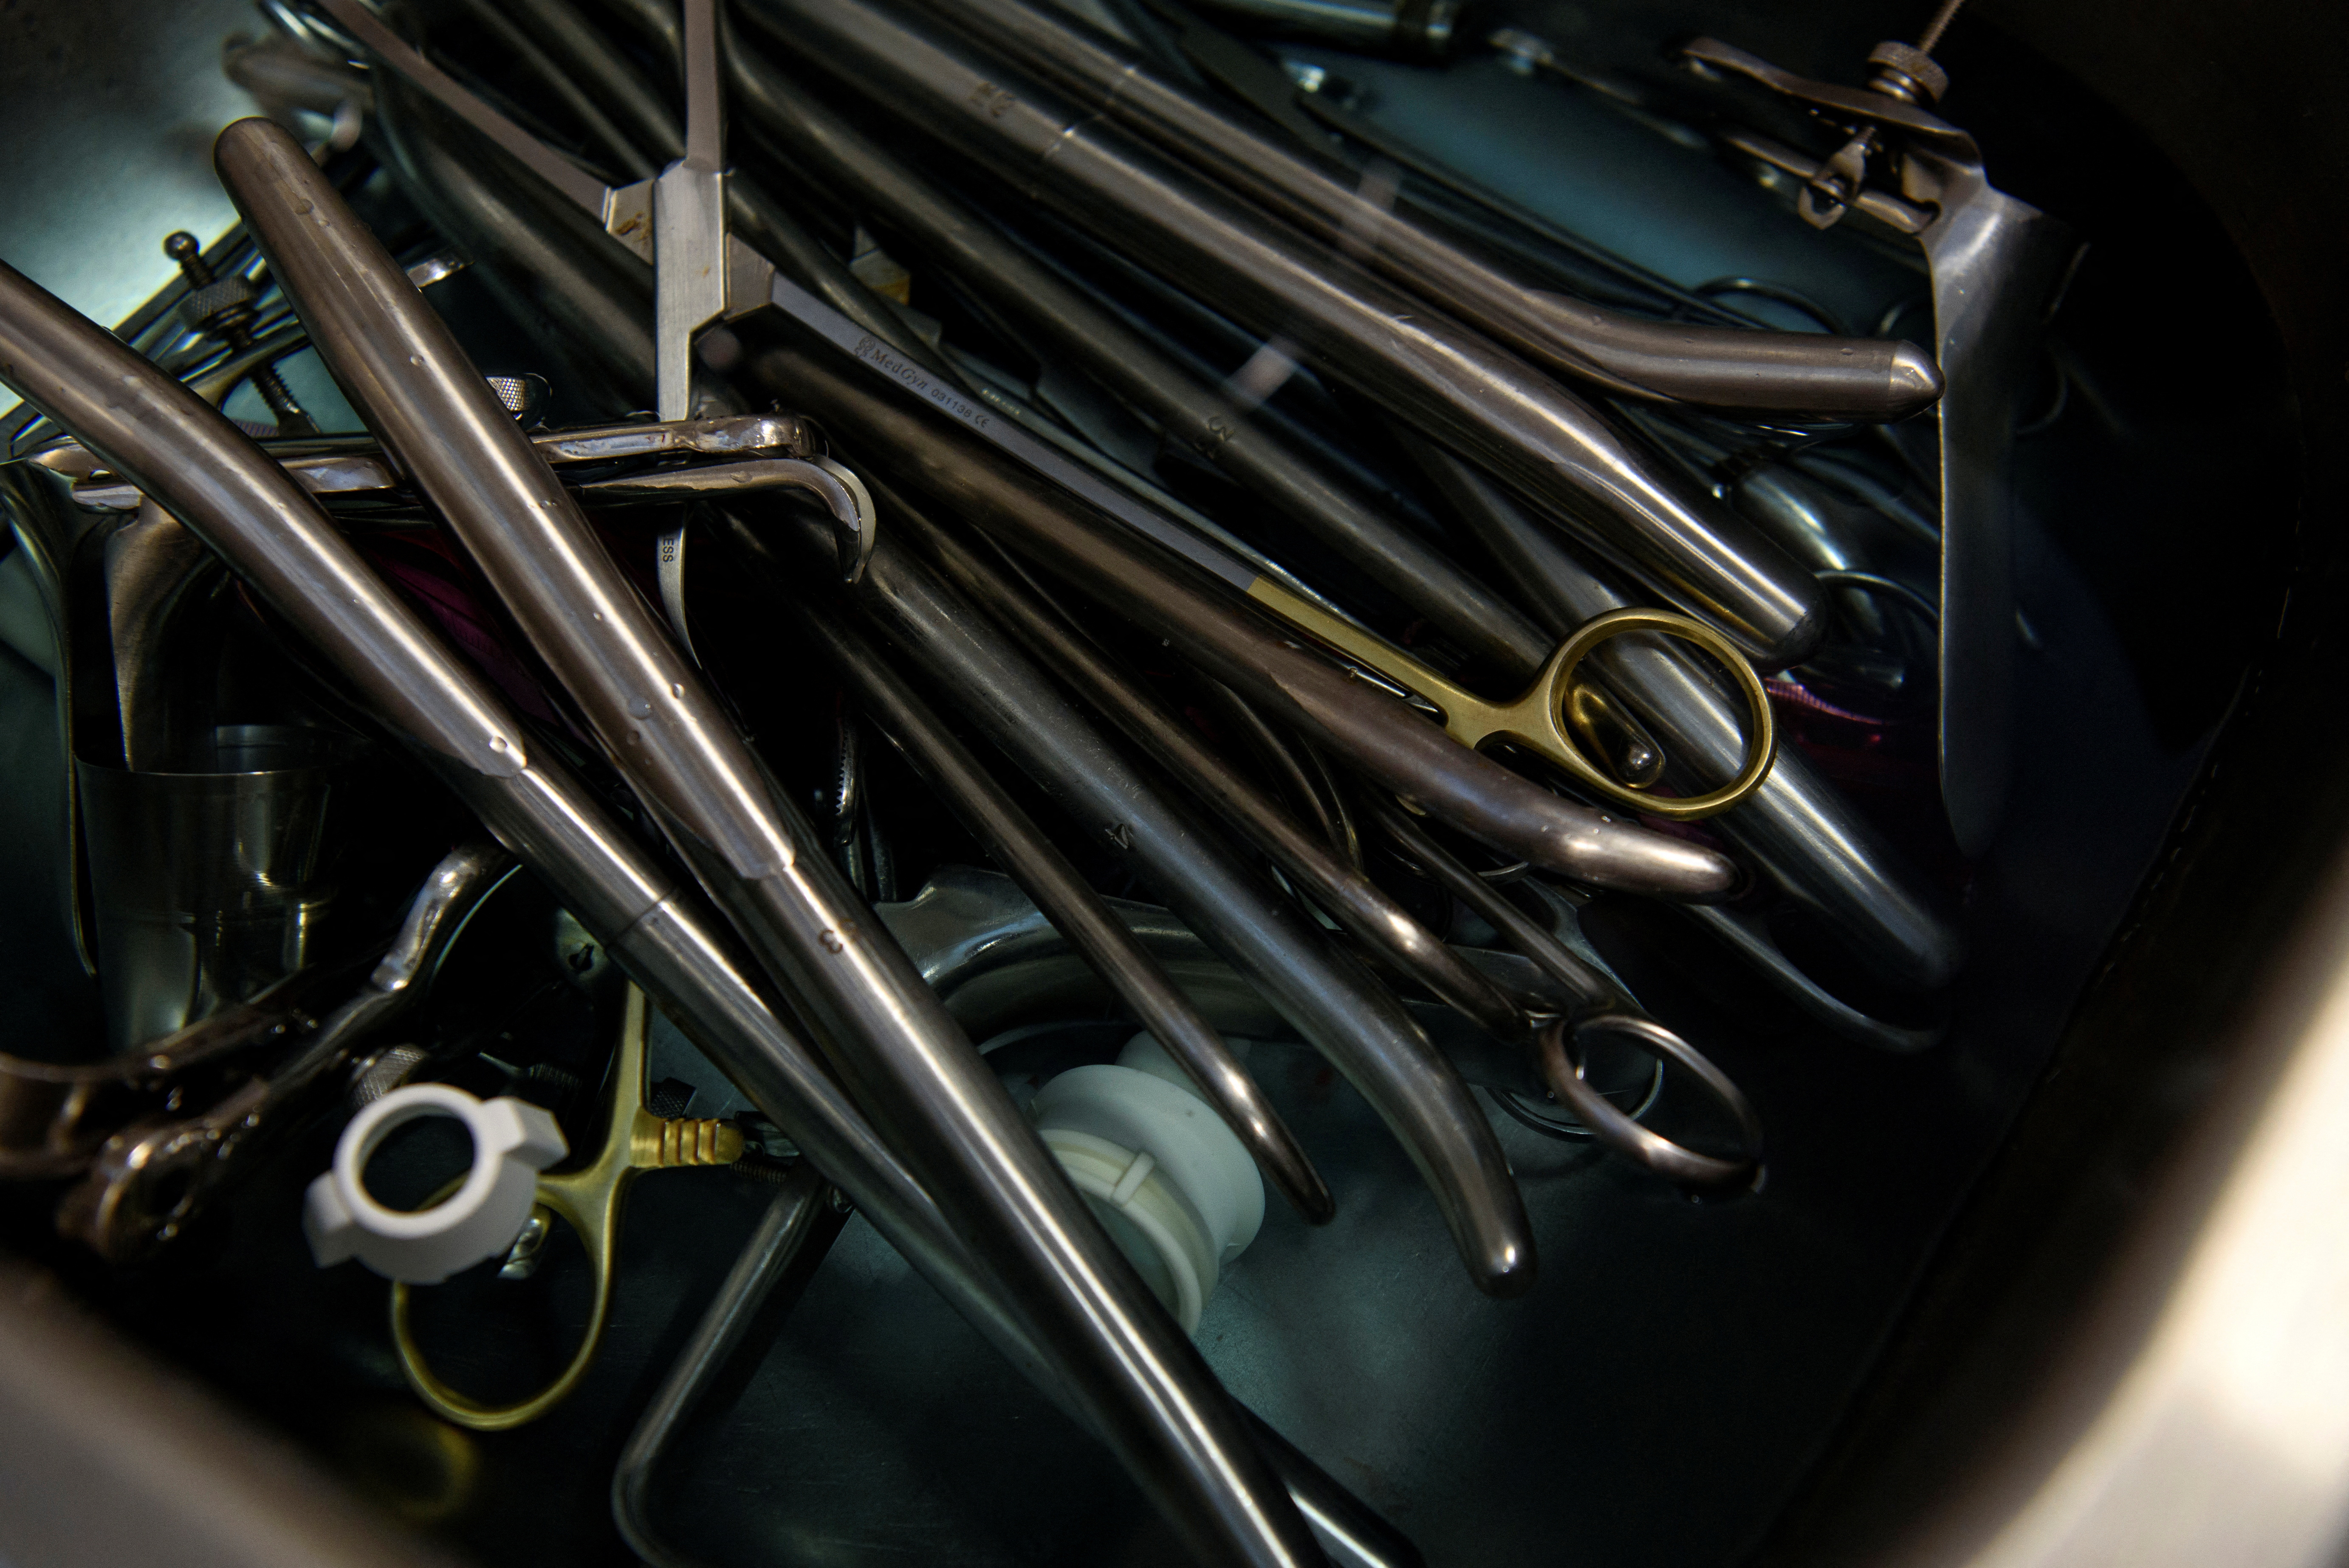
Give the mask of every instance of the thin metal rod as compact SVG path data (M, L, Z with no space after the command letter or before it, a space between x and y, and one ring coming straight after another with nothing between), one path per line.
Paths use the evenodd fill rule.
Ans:
M765 1302L802 1253L829 1200L829 1184L812 1166L803 1163L786 1175L727 1276L633 1430L614 1471L609 1494L614 1522L631 1549L653 1568L696 1568L695 1561L670 1548L652 1527L648 1504L649 1485L666 1449L747 1336Z
M1089 1418L1065 1390L1004 1291L983 1272L930 1196L800 1041L772 1013L696 894L674 888L653 859L557 761L530 755L523 730L473 667L456 656L409 605L375 576L310 494L216 409L23 275L0 263L0 379L169 510L227 561L303 636L321 649L355 689L523 861L750 1099L1009 1362L1081 1426ZM1420 1559L1409 1542L1245 1408L1238 1419L1282 1479L1326 1548L1350 1568L1414 1568Z
M1524 1015L1493 984L1217 755L1091 643L1069 628L1028 587L915 512L900 512L897 525L955 583L996 616L1030 651L1272 860L1348 932L1480 1026L1504 1038L1521 1038L1528 1033Z
M1244 1432L1204 1360L1112 1243L952 1016L851 887L798 806L777 786L533 445L493 398L451 333L286 132L265 119L245 119L222 132L214 164L326 362L354 405L456 534L686 862L812 1026L819 1044L1022 1314L1063 1382L1189 1548L1206 1562L1303 1567L1319 1554L1312 1535Z
M1918 36L1915 46L1922 53L1930 54L1938 45L1943 34L1963 4L1965 0L1945 0L1938 7L1924 29Z
M1111 912L1064 856L884 657L871 641L812 594L798 600L796 623L878 725L899 741L918 773L947 800L1053 924L1131 1007L1137 1020L1177 1059L1283 1197L1310 1223L1326 1223L1336 1212L1330 1189L1252 1076L1158 963Z

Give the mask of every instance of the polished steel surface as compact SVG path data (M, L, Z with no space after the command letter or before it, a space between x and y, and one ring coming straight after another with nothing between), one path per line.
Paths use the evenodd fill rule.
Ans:
M1223 588L1109 523L1083 503L1026 476L983 443L946 421L877 396L831 356L795 353L772 356L767 369L857 443L861 460L936 497L956 515L988 531L1056 574L1071 578L1106 605L1169 638L1210 673L1266 706L1266 710L1457 826L1523 858L1594 883L1696 902L1715 901L1734 890L1740 872L1725 857L1569 803L1448 738L1399 701L1312 656Z
M908 513L904 529L950 583L1004 625L1029 651L1098 708L1198 798L1268 856L1346 931L1485 1029L1504 1038L1520 1038L1529 1028L1520 1009L1359 870L1300 827L1289 814L1081 634L1066 625L1009 573L916 513Z
M117 340L0 264L0 376L110 465L145 487L272 599L404 733L512 851L548 879L567 907L740 1083L755 1102L1023 1373L1080 1412L1086 1404L1067 1395L1000 1285L974 1264L961 1237L805 1047L779 1023L716 925L559 765L522 752L519 729L471 669L454 659L409 607L378 581L305 493L220 415L173 382L149 370ZM1378 1542L1384 1528L1356 1499L1245 1417L1316 1532ZM26 1116L44 1125L62 1105L87 1103L99 1078L27 1064L0 1085L0 1121L13 1133ZM231 1011L188 1033L190 1050L220 1049L274 1026L269 1014Z
M1185 87L1155 72L1132 51L1067 17L1019 0L955 0L928 6L937 16L1059 89L1330 243L1338 244L1427 301L1554 370L1618 393L1654 400L1823 418L1898 420L1929 408L1941 393L1942 377L1930 357L1908 342L1732 329L1644 319L1526 284L1423 222L1364 194L1362 178L1343 178Z
M245 1000L308 963L336 894L333 851L355 827L340 799L348 789L355 743L340 734L269 727L222 727L203 750L183 754L175 771L134 771L76 760L111 1050L125 1053L202 1018L225 1003Z
M1728 1076L1672 1030L1651 1017L1614 976L1571 948L1436 842L1397 805L1373 799L1364 802L1369 815L1419 870L1491 923L1513 947L1574 999L1569 1013L1543 1028L1532 1047L1542 1076L1558 1099L1595 1138L1668 1179L1692 1188L1715 1188L1754 1181L1760 1174L1762 1131L1757 1113ZM1643 1127L1586 1081L1581 1050L1589 1038L1628 1042L1662 1064L1677 1066L1697 1081L1737 1121L1744 1150L1736 1160L1705 1153Z
M1096 839L1123 858L1365 1097L1409 1152L1437 1202L1469 1278L1483 1291L1511 1296L1531 1287L1536 1269L1521 1202L1487 1121L1454 1072L1396 998L1351 956L1327 940L1308 915L1233 856L1121 756L1002 633L920 561L886 545L877 555L857 598L874 623L953 697L956 706ZM884 505L895 515L914 515L918 509L883 488Z
M1384 283L1358 263L1246 208L1094 119L987 67L892 12L855 0L781 0L754 15L783 27L793 46L901 113L920 108L935 130L953 124L1023 189L1267 335L1294 338L1307 354L1400 418L1417 422L1552 508L1680 608L1712 622L1764 668L1799 661L1825 631L1817 585L1735 516L1672 477L1587 404L1506 351Z
M1789 748L1752 798L1711 821L1781 891L1824 919L1891 978L1925 990L1947 986L1961 967L1963 950L1953 915L1941 898L1803 756ZM1548 623L1564 627L1630 604L1630 600L1572 555L1483 476L1440 450L1413 442L1410 447L1459 518L1504 562ZM1626 639L1593 655L1599 675L1656 732L1672 763L1668 778L1689 767L1726 769L1739 754L1737 705L1697 661L1669 645ZM1821 993L1789 964L1772 963L1764 970L1808 1006ZM1826 1020L1889 1044L1865 1016L1837 1003ZM1918 1037L1895 1031L1912 1049ZM1765 934L1754 934L1763 951L1771 948Z
M58 1228L111 1262L134 1260L177 1238L192 1218L256 1163L258 1147L281 1137L368 1038L397 1021L424 1000L441 960L475 910L513 869L513 859L494 843L471 843L453 850L427 876L392 941L359 991L326 1016L295 1052L195 1116L142 1121L107 1140L88 1172L59 1206Z
M610 1501L614 1522L630 1548L652 1568L694 1568L694 1561L667 1545L652 1522L648 1493L652 1477L675 1433L688 1420L721 1369L749 1338L762 1306L812 1239L833 1194L823 1176L804 1162L784 1176L731 1269L630 1434L611 1478Z
M1949 386L1939 424L1942 564L1940 610L1941 782L1945 809L1961 849L1980 855L1995 834L2012 783L2016 649L2012 464L2014 438L2047 314L2078 258L2079 240L2067 226L1990 184L1975 139L1929 111L1940 86L1926 93L1898 71L1881 71L1868 90L1810 81L1718 40L1699 37L1685 47L1683 57L1708 70L1744 77L1855 128L1844 150L1809 171L1802 212L1814 224L1836 222L1844 206L1821 193L1857 194L1879 135L1896 139L1899 197L1920 207L1922 221L1910 227L1929 263L1939 361ZM1911 56L1940 77L1939 67L1913 49Z
M107 608L126 767L136 772L160 771L185 761L184 752L192 740L189 687L209 661L206 651L185 641L191 623L199 622L208 591L220 585L212 560L201 542L173 518L150 505L106 540Z
M336 378L448 521L715 900L816 1022L817 1037L981 1253L1098 1427L1197 1551L1219 1561L1309 1562L1313 1539L1238 1428L1220 1390L1104 1235L961 1034L824 856L802 816L777 790L687 661L667 639L543 460L491 396L450 334L285 132L264 121L243 121L223 134L215 154L224 181Z
M739 108L812 170L858 197L1048 342L1255 493L1269 499L1461 644L1514 676L1530 676L1550 651L1541 631L1507 601L1233 408L1221 389L1175 361L1114 314L988 225L949 193L790 82L755 54L737 45L727 53Z
M1304 1217L1324 1222L1335 1210L1329 1188L1247 1069L1146 949L1115 919L1064 855L885 659L868 636L815 597L804 596L796 604L799 633L813 643L878 726L895 739L920 772L1118 995L1140 1023L1186 1069L1205 1099L1246 1146L1268 1181Z

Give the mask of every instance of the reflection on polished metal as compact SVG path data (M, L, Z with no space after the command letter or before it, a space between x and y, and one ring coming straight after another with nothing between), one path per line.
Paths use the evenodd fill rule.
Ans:
M1635 608L1609 611L1578 625L1545 664L1535 682L1516 698L1502 704L1478 697L1376 636L1305 603L1280 605L1282 614L1335 648L1435 704L1442 711L1447 733L1471 748L1495 738L1516 742L1563 769L1585 788L1651 815L1676 821L1711 817L1748 798L1764 780L1777 754L1774 713L1760 678L1735 648L1704 624L1673 613ZM1736 776L1692 797L1648 795L1620 781L1584 755L1568 712L1577 695L1576 675L1586 658L1609 640L1631 634L1680 638L1714 656L1736 681L1746 709L1744 741Z
M653 502L697 497L721 500L777 489L799 490L822 503L833 518L842 580L854 583L862 574L877 537L876 513L864 484L853 471L827 458L767 459L675 469L592 481L579 488L585 502ZM665 540L663 561L676 560Z
M812 460L818 457L804 422L792 416L770 413L661 422L647 422L533 432L530 439L550 464L558 467L688 457L754 458L771 453ZM285 469L313 494L336 496L393 491L403 486L402 475L368 442L346 443L328 452L295 450L280 459ZM101 511L133 511L140 505L137 488L101 474L76 481L72 494L77 506ZM827 504L834 504L831 490L821 492Z
M1328 1187L1252 1076L1148 952L1109 911L1079 872L866 638L812 594L796 603L797 624L876 723L897 741L916 769L1118 994L1138 1022L1177 1059L1277 1190L1310 1222L1327 1222L1336 1209Z
M107 537L105 568L107 605L125 763L133 772L156 772L184 763L191 716L188 687L211 673L209 656L181 641L197 624L209 590L219 585L217 563L193 534L159 508L145 506L139 516Z
M1940 651L1940 767L1943 800L1959 848L1979 858L1993 837L2003 810L2013 768L2013 685L2016 642L2010 479L2013 435L2031 378L2028 373L2050 303L2057 295L2079 247L2068 227L1990 185L1975 139L1925 108L1946 84L1939 67L1920 49L1883 44L1869 57L1879 68L1868 88L1848 88L1802 78L1716 39L1699 38L1682 49L1692 66L1753 80L1833 122L1850 125L1853 139L1823 164L1742 132L1733 144L1806 180L1803 213L1824 227L1840 216L1847 202L1875 212L1883 206L1905 207L1908 221L1897 222L1924 251L1931 283L1939 362L1948 383L1940 421L1941 548ZM1897 199L1878 192L1878 208L1867 207L1868 167L1879 139L1890 141Z
M1826 629L1817 584L1717 501L1686 486L1589 406L1525 362L1328 248L1220 192L1091 116L1018 84L868 0L777 0L756 14L787 26L788 41L813 63L860 86L885 106L983 156L1073 222L1264 335L1295 339L1309 357L1398 417L1416 423L1555 511L1679 608L1711 622L1765 669L1800 662Z
M137 1124L107 1140L86 1179L68 1193L57 1211L57 1229L114 1263L133 1260L171 1241L236 1178L253 1166L255 1147L285 1135L288 1124L331 1085L357 1046L403 1016L429 992L442 958L473 913L513 869L514 860L497 845L476 842L450 851L427 878L393 941L359 991L326 1017L292 1057L243 1084L200 1115Z
M234 123L216 143L215 165L326 362L359 411L457 533L534 647L578 703L615 763L770 972L808 1012L821 1042L1020 1309L1072 1392L1175 1529L1204 1556L1266 1564L1310 1562L1313 1539L1246 1438L1206 1367L1099 1229L992 1074L853 892L794 805L782 797L685 657L670 644L571 498L490 394L445 326L288 135L268 121Z
M1111 747L1035 665L952 588L907 553L885 543L857 595L861 606L954 698L957 708L1056 799L1091 836L1131 866L1362 1094L1409 1152L1437 1202L1471 1281L1495 1295L1518 1295L1532 1284L1537 1262L1522 1202L1485 1117L1402 1004L1352 957L1329 942L1308 915L1231 855ZM884 503L895 516L912 516L918 509L884 486ZM802 527L802 552L817 537Z
M1528 1024L1516 1006L1368 878L1313 836L1080 634L1067 626L1011 576L914 511L904 514L903 530L968 597L988 611L1025 645L1029 654L1067 683L1269 858L1341 927L1481 1026L1506 1040L1525 1037Z
M715 1377L744 1343L767 1300L817 1232L832 1195L823 1176L804 1162L787 1173L733 1265L632 1431L614 1471L609 1496L614 1523L636 1554L653 1568L697 1568L693 1561L668 1546L651 1525L648 1493L652 1478L670 1440L688 1418Z
M76 760L90 873L109 1047L120 1053L174 1032L229 1002L246 999L305 964L334 896L331 828L349 829L336 808L357 743L334 732L259 727L222 727L205 751L181 758L181 770L136 772Z
M1897 421L1930 407L1942 389L1933 360L1906 342L1702 326L1640 318L1527 285L1432 227L1374 203L1357 187L1196 92L1157 75L1133 52L1060 13L1019 0L920 0L936 15L1060 90L1327 242L1340 244L1427 301L1551 368L1623 395L1661 401L1825 418Z
M1160 523L1156 537L1185 551L1177 561L1079 500L1029 475L957 423L876 394L864 377L851 380L841 359L821 351L771 355L761 368L814 406L869 466L936 497L961 516L1173 644L1210 673L1265 707L1268 713L1475 837L1580 881L1678 900L1704 903L1730 895L1741 874L1726 857L1568 802L1446 737L1393 697L1309 655L1229 591L1261 596L1274 585L1169 523ZM899 364L896 380L935 389L919 373ZM1221 569L1222 585L1185 563ZM799 294L794 309L821 308Z
M1727 1076L1676 1033L1648 1016L1612 976L1575 952L1516 906L1495 886L1459 861L1392 803L1371 798L1364 803L1369 812L1418 870L1495 926L1509 943L1576 1000L1572 1012L1544 1029L1535 1044L1537 1061L1552 1091L1594 1137L1660 1174L1688 1187L1716 1187L1756 1177L1762 1151L1761 1126L1749 1103ZM1612 1038L1632 1044L1648 1056L1682 1068L1737 1119L1745 1152L1739 1161L1729 1161L1692 1150L1641 1126L1584 1080L1580 1052L1587 1039Z
M462 1427L483 1431L508 1430L539 1418L574 1392L594 1362L611 1311L618 1264L619 1233L629 1188L647 1171L730 1164L744 1153L741 1130L727 1122L656 1117L647 1109L647 1040L650 1005L642 989L628 985L618 1041L612 1058L603 1140L592 1158L580 1169L539 1174L531 1215L543 1228L554 1217L568 1224L587 1253L593 1292L587 1322L570 1361L552 1383L527 1398L504 1404L483 1403L450 1387L432 1371L409 1325L412 1288L404 1279L394 1279L389 1293L390 1325L396 1353L411 1388L433 1412ZM425 1207L444 1201L454 1190L454 1184Z
M721 29L738 105L814 174L837 189L855 191L860 207L905 232L929 256L1209 460L1250 491L1276 504L1459 643L1517 678L1530 676L1550 651L1548 639L1517 610L1442 553L1309 464L1256 421L1237 416L1223 390L1176 361L1089 294L1010 241L945 191L786 79Z
M308 496L221 414L11 268L0 263L0 378L196 531L297 630L322 649L373 710L386 717L510 850L546 879L563 903L910 1261L1018 1367L1084 1423L1097 1402L1066 1391L1060 1357L1040 1345L997 1274L980 1269L963 1237L804 1046L777 1020L698 897L682 889L555 759L530 755L523 732L472 667L455 658L406 603L377 579ZM244 1005L204 1022L134 1064L71 1069L0 1058L0 1160L15 1174L69 1173L88 1157L87 1123L119 1083L129 1093L180 1065L272 1037L285 1026L285 1007ZM1367 1567L1414 1564L1417 1555L1359 1501L1244 1411L1240 1418L1321 1542Z
M16 1051L0 1053L0 1180L41 1180L73 1176L88 1168L110 1134L143 1118L167 1114L185 1073L279 1045L306 1029L357 975L347 967L313 967L286 978L251 1001L232 1005L164 1039L149 1042L137 1051L92 1062L36 1059L39 1042L15 1042Z
M1412 58L1432 61L1442 58L1451 46L1454 26L1462 9L1462 0L1206 0L1209 7L1284 35L1325 41L1350 49L1390 50Z
M1670 1029L1642 1015L1602 1011L1576 1019L1560 1019L1544 1031L1536 1047L1545 1079L1560 1100L1602 1142L1682 1186L1694 1190L1760 1183L1763 1174L1764 1140L1759 1119L1743 1093L1719 1068ZM1733 1158L1707 1154L1669 1140L1630 1119L1585 1080L1585 1053L1589 1045L1603 1038L1627 1043L1690 1074L1736 1121L1740 1152Z
M1816 914L1883 975L1903 985L1937 991L1953 980L1964 956L1954 919L1928 884L1797 750L1785 749L1755 794L1709 825L1751 857L1763 875L1798 906ZM1503 562L1547 624L1564 628L1630 604L1630 599L1568 552L1554 535L1517 509L1487 478L1435 448L1405 440L1457 516ZM1726 769L1738 754L1738 707L1695 660L1668 644L1625 638L1592 655L1599 676L1655 730L1671 762L1666 777L1678 780L1685 768ZM1732 944L1762 965L1763 973L1838 1029L1868 1043L1913 1049L1912 1033L1886 1027L1842 1005L1819 1007L1824 994L1775 951L1764 932L1741 924ZM1706 910L1696 917L1725 934L1733 923L1724 914Z

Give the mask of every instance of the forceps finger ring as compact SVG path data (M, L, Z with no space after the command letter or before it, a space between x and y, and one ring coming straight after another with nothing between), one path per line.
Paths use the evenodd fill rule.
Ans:
M501 1406L475 1399L444 1383L428 1364L410 1326L410 1286L395 1281L389 1299L390 1326L398 1357L412 1390L437 1414L456 1424L482 1432L510 1429L541 1418L576 1388L595 1359L609 1314L616 1266L618 1232L628 1187L644 1170L733 1163L744 1151L740 1130L716 1120L654 1117L644 1106L649 1007L643 992L629 985L613 1070L605 1139L594 1160L584 1169L539 1176L531 1222L542 1232L557 1216L569 1224L585 1246L594 1284L589 1320L569 1364L553 1382L523 1400Z
M1751 1104L1727 1076L1672 1031L1655 1020L1619 1011L1605 1010L1552 1023L1541 1032L1536 1047L1544 1080L1595 1138L1687 1189L1718 1189L1759 1179L1764 1150L1762 1123ZM1630 1119L1586 1081L1582 1056L1588 1041L1603 1035L1622 1038L1661 1064L1668 1062L1688 1072L1736 1119L1741 1150L1734 1159L1702 1153L1665 1137Z
M1648 814L1674 820L1696 820L1723 811L1751 795L1766 779L1776 756L1774 712L1760 676L1733 644L1704 623L1676 612L1634 607L1602 614L1583 624L1557 649L1531 685L1514 699L1497 704L1469 692L1381 638L1265 580L1258 580L1248 595L1309 634L1440 707L1447 734L1472 748L1493 738L1523 743L1595 791ZM1661 633L1693 644L1725 666L1739 687L1748 711L1743 765L1734 779L1713 790L1684 798L1657 797L1625 784L1588 759L1570 732L1565 717L1578 667L1601 643L1632 632Z

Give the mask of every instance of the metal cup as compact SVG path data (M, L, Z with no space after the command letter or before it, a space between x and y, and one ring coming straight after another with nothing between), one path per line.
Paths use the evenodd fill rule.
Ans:
M202 771L136 771L76 762L97 920L99 975L110 1049L129 1051L256 993L305 965L335 893L332 849L342 826L336 808L360 743L328 731L272 726L222 726L192 762Z

